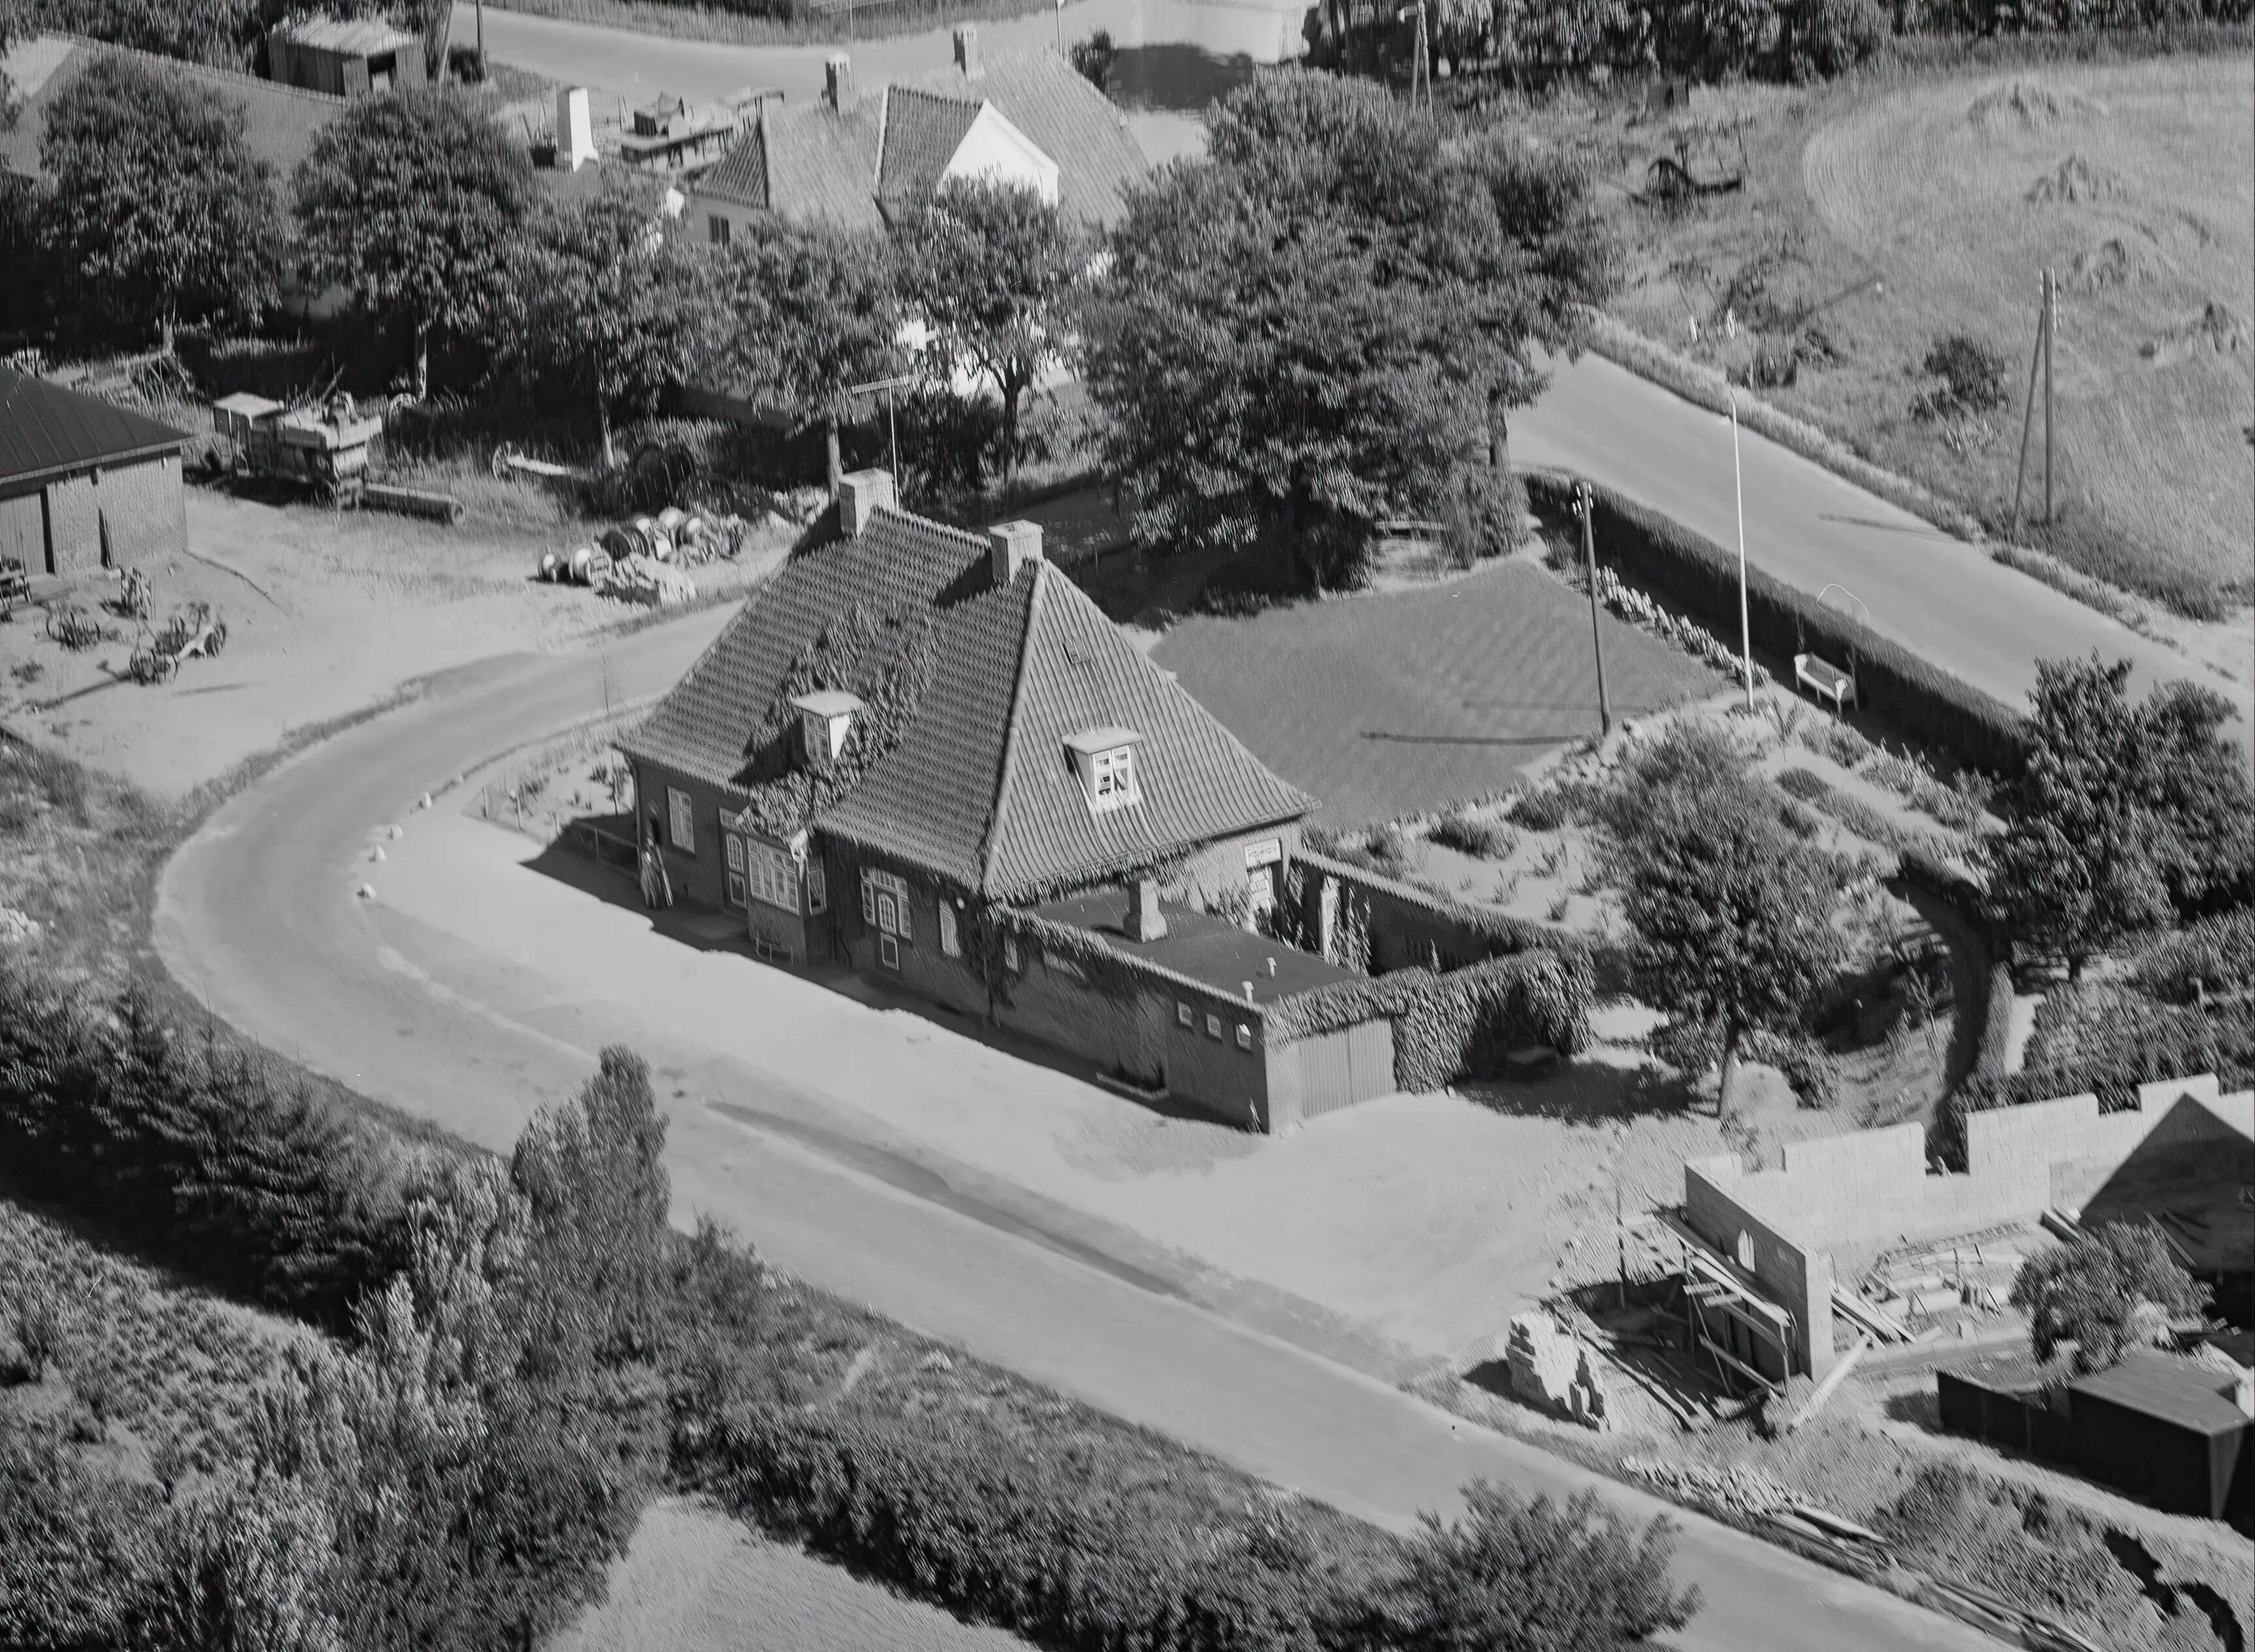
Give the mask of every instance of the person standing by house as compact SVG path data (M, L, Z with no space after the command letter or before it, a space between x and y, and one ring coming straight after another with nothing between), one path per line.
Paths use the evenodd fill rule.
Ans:
M654 808L647 816L642 842L641 860L641 886L645 906L651 908L673 906L673 898L669 872L664 862L659 835L660 819Z

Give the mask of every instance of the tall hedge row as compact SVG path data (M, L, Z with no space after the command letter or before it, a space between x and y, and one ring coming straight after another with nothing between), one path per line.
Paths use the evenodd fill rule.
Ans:
M192 1264L223 1287L339 1331L349 1328L352 1304L392 1273L406 1252L402 1154L376 1151L348 1129L332 1108L277 1078L263 1057L211 1033L186 1038L162 1020L137 984L107 998L52 984L15 957L0 956L0 1185L89 1215L156 1254Z
M1843 666L1853 660L1860 703L1910 734L1950 752L1960 761L1994 774L2017 770L2024 752L2024 719L2018 711L1807 593L1757 569L1747 570L1747 609L1755 649L1787 660L1805 648ZM1727 636L1739 632L1737 557L1679 524L1606 488L1592 486L1597 556L1626 580L1672 603ZM1556 472L1534 472L1524 477L1531 498L1546 512L1564 512L1570 504L1574 480Z
M1267 1033L1273 1042L1310 1037L1382 1018L1393 1022L1395 1084L1408 1094L1437 1091L1459 1081L1497 1076L1510 1049L1543 1045L1570 1055L1587 1046L1591 1036L1589 1018L1596 997L1595 967L1586 951L1515 953L1445 973L1421 968L1333 984L1280 1001L1266 1012Z
M781 1404L755 1403L676 1436L676 1474L767 1529L967 1618L996 1624L1040 1644L1108 1652L1310 1652L1333 1641L1331 1628L1355 1614L1372 1579L1339 1566L1336 1549L1312 1541L1288 1511L1204 1509L1186 1522L1186 1500L1169 1486L1110 1483L1057 1454L1031 1451L1001 1428L967 1423L938 1435L910 1417L823 1414Z

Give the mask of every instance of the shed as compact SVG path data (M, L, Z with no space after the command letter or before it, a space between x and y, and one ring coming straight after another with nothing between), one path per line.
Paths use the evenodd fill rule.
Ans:
M422 84L426 79L424 41L377 18L341 19L312 15L277 24L267 39L267 69L272 80L336 96L351 97L383 93L397 87Z
M1963 1361L1935 1372L1937 1410L1944 1429L2054 1461L2071 1464L2076 1454L2064 1361L2041 1366L2025 1353L1998 1353Z
M2139 1351L2110 1369L2079 1379L2070 1385L2073 1429L2079 1463L2084 1473L2169 1510L2211 1518L2245 1509L2249 1497L2251 1418L2231 1400L2226 1382L2215 1373L2183 1359Z
M133 564L153 556L183 550L186 536L181 453L188 434L96 396L57 386L7 368L0 368L0 559L19 559L30 571L61 575Z

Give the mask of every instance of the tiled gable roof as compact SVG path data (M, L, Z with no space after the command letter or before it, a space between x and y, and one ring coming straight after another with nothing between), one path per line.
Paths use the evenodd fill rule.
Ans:
M189 438L185 432L102 399L0 367L0 482L19 481L179 449Z
M763 210L769 208L767 123L764 118L755 122L719 163L697 178L693 187L696 195Z
M976 83L959 80L959 84L969 88L973 95L942 95L906 87L888 89L875 192L881 206L889 210L904 204L921 205L931 199L945 168L981 111Z
M820 636L825 627L860 604L881 612L931 606L985 565L985 546L977 537L905 513L881 509L859 537L835 537L797 554L755 593L647 718L621 742L626 751L741 796L751 737L762 722L795 659Z
M1044 562L1009 587L966 604L943 626L934 675L907 734L854 793L818 822L823 830L930 868L990 899L1019 899L1152 864L1218 837L1299 817L1317 805L1276 777L1127 638L1064 574ZM1139 805L1093 815L1065 753L1069 735L1109 724L1135 730Z
M1126 190L1149 169L1119 108L1064 60L1050 51L998 56L988 60L980 79L968 80L954 68L904 84L902 88L944 98L987 100L1059 167L1059 209L1071 218L1109 226L1124 216Z
M39 152L48 106L102 53L125 56L146 66L177 74L216 91L246 109L245 141L250 151L274 168L277 189L286 193L292 172L310 149L319 130L347 107L343 99L207 66L70 36L45 34L21 41L0 62L21 102L18 116L12 129L0 134L0 168L27 177L42 178Z
M787 219L803 224L821 223L846 229L881 229L883 224L875 198L880 105L875 98L866 98L840 114L821 102L766 116L765 160L769 206Z

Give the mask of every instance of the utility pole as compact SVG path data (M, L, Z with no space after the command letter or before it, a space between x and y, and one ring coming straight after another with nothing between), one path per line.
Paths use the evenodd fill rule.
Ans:
M1581 522L1585 559L1585 572L1588 579L1602 736L1610 736L1611 722L1603 652L1598 588L1593 536L1593 498L1586 481L1577 482L1575 509Z
M1433 97L1427 29L1427 6L1423 0L1397 11L1397 21L1415 21L1415 33L1410 94L1412 108L1416 107L1421 82L1424 92L1424 105L1428 112L1432 111Z
M2014 500L2008 538L2017 539L2021 523L2027 469L2035 410L2039 373L2042 379L2046 432L2045 463L2046 482L2045 520L2050 522L2052 511L2052 452L2053 376L2051 368L2053 323L2055 312L2055 281L2048 267L2041 272L2040 309L2025 409L2023 432L2016 472Z
M1066 0L1056 0L1054 9L1056 18L1057 41L1057 48L1060 57L1065 55L1064 46L1062 36L1062 12Z
M898 450L895 394L914 382L914 374L903 374L849 387L845 394L851 397L882 391L886 399L893 474L896 500L900 495L902 486Z
M477 0L474 9L475 24L475 44L481 80L485 77L486 67L483 39L482 19L482 0Z
M1730 397L1733 446L1734 486L1737 514L1743 666L1746 705L1750 713L1754 708L1754 677L1751 650L1751 639L1743 503L1742 468L1740 464L1739 424L1734 391Z

